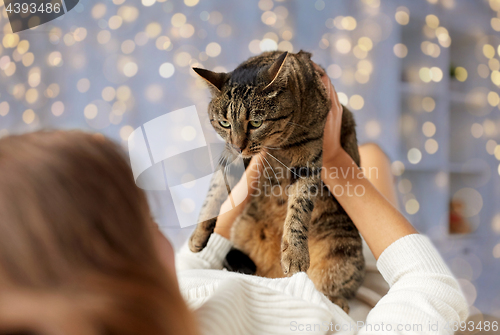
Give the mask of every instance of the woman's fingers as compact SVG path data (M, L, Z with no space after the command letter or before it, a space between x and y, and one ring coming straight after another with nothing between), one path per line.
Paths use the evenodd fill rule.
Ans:
M246 203L253 192L255 188L254 184L258 179L260 175L262 168L262 158L260 158L260 154L256 154L251 160L247 168L238 182L231 190L231 192L228 198L221 207L221 213L227 212L242 204Z
M216 226L214 231L225 238L229 238L231 228L236 218L240 215L243 210L244 206L248 201L256 187L254 184L259 178L262 168L262 158L260 158L261 153L252 158L242 177L232 190L227 200L221 205L220 214L217 219Z

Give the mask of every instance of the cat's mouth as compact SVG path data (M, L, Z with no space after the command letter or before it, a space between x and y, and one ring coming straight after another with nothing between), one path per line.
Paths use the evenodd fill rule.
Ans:
M254 151L250 151L246 149L242 151L238 151L238 155L244 159L248 159L254 156L260 152L260 150Z

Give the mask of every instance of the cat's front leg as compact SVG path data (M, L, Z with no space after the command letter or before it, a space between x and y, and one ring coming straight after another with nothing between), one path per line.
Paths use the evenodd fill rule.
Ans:
M316 168L307 168L309 173L305 174L300 173L298 169L292 175L291 184L289 188L289 193L287 215L285 220L281 245L281 264L284 274L289 276L302 271L306 271L309 267L310 262L308 246L308 233L311 216L314 206L314 202L319 189L320 177L320 169Z
M220 170L219 173L215 173L212 178L208 192L203 205L201 209L199 217L200 221L190 238L189 243L189 247L192 252L199 252L206 246L207 242L215 227L218 215L222 204L227 197L228 192L224 175Z

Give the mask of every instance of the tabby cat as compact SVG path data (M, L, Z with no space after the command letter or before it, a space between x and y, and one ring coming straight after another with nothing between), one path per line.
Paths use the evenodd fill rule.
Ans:
M210 84L212 98L208 108L210 120L217 133L226 141L226 154L230 156L239 154L247 160L258 153L265 152L261 161L266 168L261 175L259 186L262 192L253 195L240 216L235 221L231 231L231 239L237 249L249 256L256 266L256 275L274 278L288 276L305 270L317 289L348 313L349 307L346 299L353 297L364 277L364 262L361 238L354 224L321 180L322 152L324 126L331 104L328 94L311 60L311 54L303 51L295 54L275 51L263 53L247 60L230 73L218 73L198 68L193 69ZM229 189L225 178L237 178L228 174L215 174L200 215L217 212ZM353 114L344 107L341 134L341 145L359 166L359 159ZM216 218L200 222L189 240L189 247L194 252L198 252L204 248L215 226ZM231 160L226 157L220 160L220 168L224 169ZM277 189L270 193L270 186Z

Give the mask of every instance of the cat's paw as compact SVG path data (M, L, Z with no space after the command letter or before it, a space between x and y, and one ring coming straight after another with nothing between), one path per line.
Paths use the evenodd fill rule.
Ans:
M301 244L295 245L285 240L282 242L281 265L284 275L290 276L298 272L304 272L308 270L310 263L309 252L306 244Z
M208 240L210 236L210 232L206 232L202 233L195 230L189 240L188 245L190 250L195 253L199 252L204 249L208 242Z
M214 229L216 222L216 218L208 220L199 223L190 238L188 243L189 249L193 252L199 252L204 249L207 244L210 237Z

